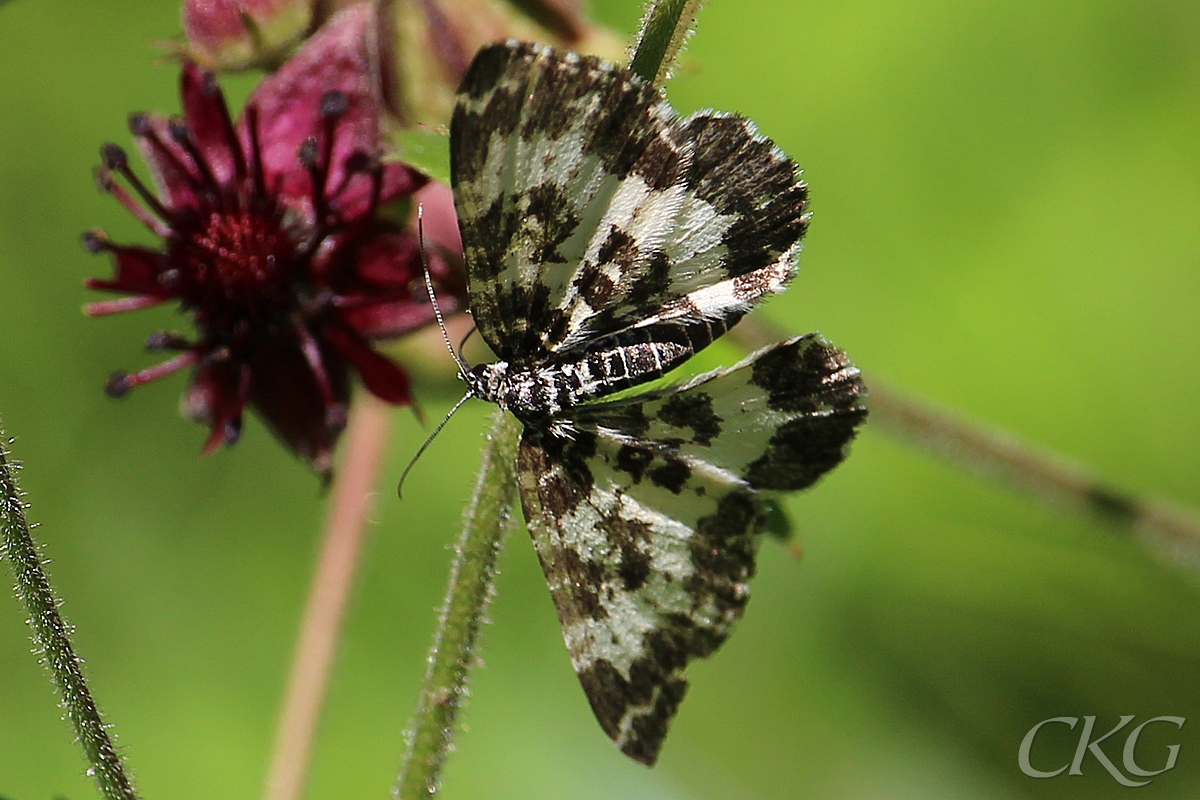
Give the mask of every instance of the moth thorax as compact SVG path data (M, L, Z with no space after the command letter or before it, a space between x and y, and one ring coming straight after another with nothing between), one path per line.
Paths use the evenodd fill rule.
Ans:
M522 419L530 419L550 416L573 404L577 380L573 380L571 375L564 375L562 368L513 368L507 361L475 366L467 376L472 394L479 398L495 403Z

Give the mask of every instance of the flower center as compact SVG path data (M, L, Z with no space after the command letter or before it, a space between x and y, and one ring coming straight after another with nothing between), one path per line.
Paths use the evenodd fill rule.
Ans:
M296 259L295 244L282 228L279 211L254 209L234 211L211 209L191 231L181 231L176 253L187 266L179 271L179 291L192 306L232 305L244 310L266 312L280 300L292 296L286 289L292 277L290 267Z

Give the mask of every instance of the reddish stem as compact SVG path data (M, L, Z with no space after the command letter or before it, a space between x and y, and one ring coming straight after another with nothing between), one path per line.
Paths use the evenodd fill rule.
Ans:
M390 425L390 406L364 391L353 408L345 436L345 457L334 483L319 555L296 648L264 794L265 800L299 800L303 793L315 737L350 596L354 584Z

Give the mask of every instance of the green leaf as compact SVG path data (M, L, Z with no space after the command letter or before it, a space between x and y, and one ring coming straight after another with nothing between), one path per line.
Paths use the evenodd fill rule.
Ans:
M421 170L437 180L448 184L450 180L450 167L448 141L448 132L444 129L422 126L399 131L393 134L391 139L396 151L394 155L395 159Z

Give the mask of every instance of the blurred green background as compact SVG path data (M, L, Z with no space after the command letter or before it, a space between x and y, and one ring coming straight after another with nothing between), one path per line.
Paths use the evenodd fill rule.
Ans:
M1009 2L713 0L669 94L683 112L710 106L750 115L806 169L816 211L799 281L762 313L798 332L821 329L871 374L1081 460L1127 487L1200 507L1200 6L1194 2ZM1177 767L1138 791L1142 797L1194 798L1200 782L1200 588L1108 530L986 486L867 428L848 463L813 491L788 501L807 552L802 562L766 543L747 618L718 657L691 668L692 689L653 772L624 760L598 730L569 665L528 537L510 540L458 751L446 774L445 798L1124 798L1128 794L1089 756L1080 775L1034 781L1017 770L1017 748L1027 729L1048 717L1097 715L1104 731L1124 715L1187 717L1186 727L1150 726L1137 753L1144 768L1162 767L1168 744L1181 744ZM19 0L0 12L0 406L50 565L103 708L109 713L146 799L257 797L324 506L315 479L253 420L237 448L200 460L204 430L177 417L180 376L110 402L101 391L109 371L152 363L139 349L147 332L177 323L166 309L91 321L79 314L84 276L108 274L108 264L81 251L79 232L102 225L118 240L141 237L132 219L91 185L100 142L125 142L129 110L178 110L175 72L150 47L179 30L176 2ZM424 431L400 410L364 569L321 736L310 798L386 798L400 755L463 503L473 482L487 409L473 403L455 419L412 474L401 504L392 487ZM95 797L14 601L0 603L0 796L17 800ZM1069 761L1078 738L1058 725L1039 738L1034 765L1048 770ZM417 388L429 418L437 419L462 387L430 377ZM630 32L641 14L637 0L594 0L597 17ZM1123 732L1104 744L1119 761ZM704 363L737 358L730 345Z

